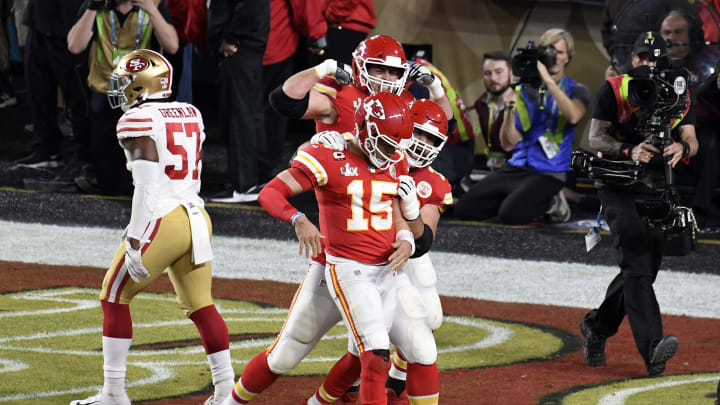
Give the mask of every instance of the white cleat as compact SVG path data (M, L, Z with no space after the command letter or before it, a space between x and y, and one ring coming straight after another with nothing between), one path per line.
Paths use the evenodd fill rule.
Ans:
M79 400L74 400L70 402L70 405L131 405L131 401L126 393L120 396L111 396L105 395L101 392L98 394L85 399Z

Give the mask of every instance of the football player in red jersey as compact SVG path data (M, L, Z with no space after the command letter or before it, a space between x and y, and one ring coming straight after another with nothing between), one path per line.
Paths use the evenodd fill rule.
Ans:
M396 273L405 263L414 249L414 239L402 217L400 204L394 203L398 190L399 176L407 174L408 167L402 151L409 145L412 134L412 119L404 101L399 96L389 93L380 93L366 99L356 113L356 136L341 152L317 145L310 145L298 153L290 168L276 176L261 192L259 201L270 214L294 225L300 245L300 254L316 257L325 249L327 265L324 271L333 308L328 308L320 290L306 278L296 294L287 320L280 334L271 347L251 360L225 405L247 403L275 380L279 374L291 370L319 339L342 315L360 353L359 369L362 363L362 395L364 403L385 403L384 380L389 353L388 321L384 312L384 304ZM319 205L321 233L304 215L288 203L287 198L314 188ZM310 304L313 316L303 320L293 316ZM325 309L329 317L317 309Z
M415 238L416 250L403 271L408 275L413 288L397 283L397 307L390 332L391 340L398 348L392 357L392 365L386 384L389 405L403 405L411 403L437 404L439 400L439 379L435 363L437 352L432 330L438 329L442 322L442 306L435 286L436 278L435 270L427 253L434 239L440 215L452 202L451 186L446 178L429 167L447 141L447 120L439 106L430 100L416 100L411 105L414 128L411 146L405 151L410 167L410 178L402 177L398 194L411 205L403 205L403 215L407 218L417 217L418 213L410 212L418 209L421 221L408 221ZM359 375L351 357L358 355L351 350L332 368L323 384L307 402L308 405L329 404ZM324 134L315 141L338 150L344 141L342 137ZM405 391L405 381L408 374L408 389ZM413 199L420 202L414 209Z
M229 338L227 326L215 307L211 295L212 226L199 195L202 164L200 152L205 139L204 124L199 110L187 103L166 101L171 93L172 67L162 55L153 51L141 49L129 53L120 59L110 78L108 101L113 108L121 107L125 112L117 124L117 137L125 152L135 185L130 222L103 281L100 297L104 317L102 339L104 366L104 384L99 394L86 399L73 401L70 405L130 405L130 400L125 389L126 364L133 333L129 304L136 294L144 290L168 268L179 306L197 327L206 352L215 388L214 394L204 402L208 405L219 404L232 390L234 377L229 348Z
M354 112L365 97L381 92L391 92L402 96L408 103L415 98L405 88L406 79L411 79L429 88L431 99L442 107L449 120L452 116L452 109L440 81L426 68L421 66L411 71L403 49L399 42L387 35L376 35L362 41L353 52L353 64L351 70L346 66L339 66L335 60L328 59L316 66L297 73L286 80L284 84L270 94L270 103L277 111L292 118L313 119L316 123L316 131L333 130L342 133L354 133Z

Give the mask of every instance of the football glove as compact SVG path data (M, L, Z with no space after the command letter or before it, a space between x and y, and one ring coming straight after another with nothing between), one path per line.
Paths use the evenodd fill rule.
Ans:
M410 68L409 79L429 89L432 100L436 100L444 96L445 93L440 80L424 66L418 63L414 63Z
M345 65L338 66L337 60L331 59L327 59L313 68L320 79L324 78L326 76L334 77L337 82L342 85L348 85L352 80L351 66Z
M417 196L416 186L414 180L411 176L402 175L397 178L399 179L398 194L401 200L401 208L404 218L409 221L414 221L420 216L420 205Z
M126 242L125 265L130 276L136 283L140 283L141 281L149 278L150 274L148 270L144 267L142 260L141 251L140 249L137 250L133 249L129 241L127 239Z
M322 145L330 149L337 151L343 151L345 148L345 139L343 135L336 131L324 131L314 135L310 141L312 145Z

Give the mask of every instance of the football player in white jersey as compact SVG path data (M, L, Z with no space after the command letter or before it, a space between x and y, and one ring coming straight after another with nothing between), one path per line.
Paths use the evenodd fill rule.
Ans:
M104 278L100 298L104 316L103 329L104 386L98 394L87 399L71 401L71 405L130 405L130 400L125 388L126 364L132 337L132 324L129 305L134 296L145 289L168 268L169 277L175 290L179 306L194 323L199 331L210 366L215 392L204 404L217 404L230 393L234 384L234 374L230 357L228 328L213 304L211 293L212 225L199 194L202 164L200 151L205 138L204 125L200 112L191 104L167 101L171 91L173 68L163 56L153 51L141 49L129 53L121 58L111 76L108 97L111 107L125 110L117 125L117 137L127 156L127 167L132 173L134 188L131 218L124 237Z

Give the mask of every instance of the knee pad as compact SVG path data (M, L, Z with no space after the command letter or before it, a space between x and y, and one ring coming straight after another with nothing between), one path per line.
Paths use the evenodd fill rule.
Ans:
M423 322L413 322L408 333L409 333L410 348L403 348L403 354L405 354L408 362L421 364L424 365L430 365L435 363L437 359L437 349L432 330Z
M279 337L277 342L267 357L268 366L273 373L280 374L286 374L293 370L299 363L312 349L314 345L297 341L285 335Z

